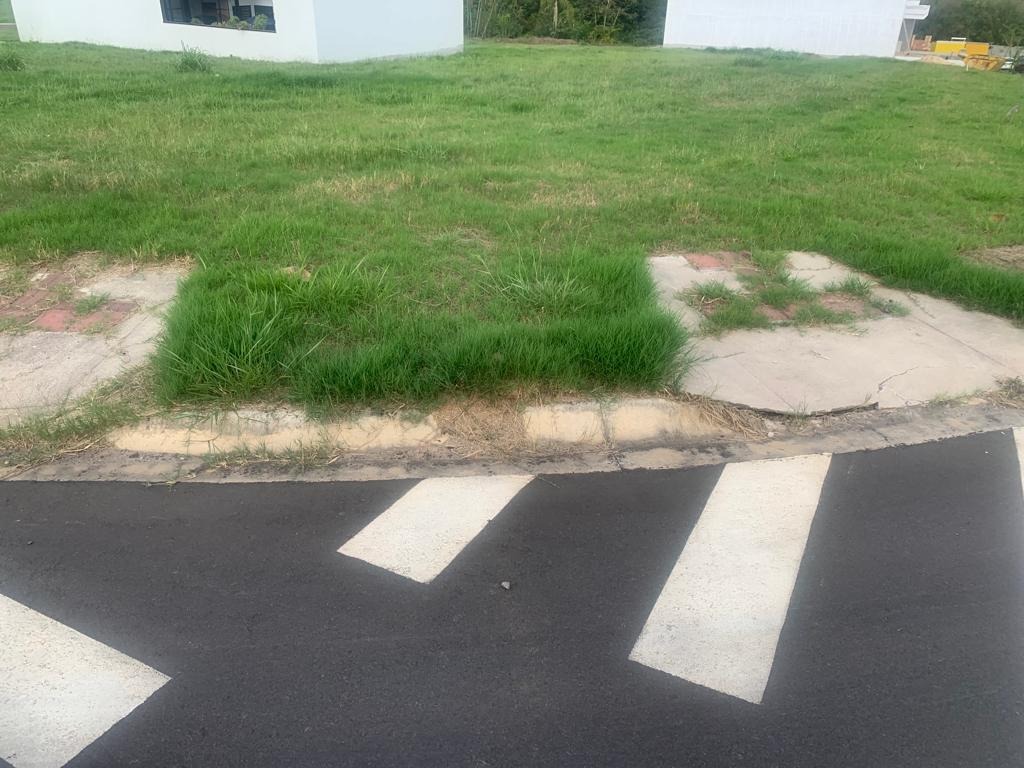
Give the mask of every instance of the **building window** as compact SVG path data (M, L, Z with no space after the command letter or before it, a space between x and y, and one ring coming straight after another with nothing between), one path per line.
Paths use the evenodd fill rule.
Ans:
M178 23L255 31L276 32L276 23L274 13L273 0L261 0L257 3L244 0L161 0L164 22L169 23Z

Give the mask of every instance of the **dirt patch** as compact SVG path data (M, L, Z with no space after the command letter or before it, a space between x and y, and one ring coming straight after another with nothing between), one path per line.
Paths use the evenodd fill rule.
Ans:
M967 258L985 264L1008 270L1024 270L1024 244L1014 246L1007 246L985 249L965 254Z
M856 319L861 319L876 316L878 312L873 312L863 299L846 294L834 292L822 294L819 299L820 305L826 309L837 314L849 316Z
M796 305L791 305L784 310L779 309L768 305L761 305L756 310L760 315L772 323L786 323L792 320L796 313L797 309Z
M377 174L318 179L302 187L301 191L315 196L340 198L354 204L364 204L395 193L401 190L413 189L418 186L424 186L423 182L409 174L402 172L395 174Z
M595 208L599 206L600 202L593 189L589 184L581 184L572 186L568 188L557 188L545 182L538 182L536 189L531 198L533 203L549 207L570 206L574 207Z
M747 274L751 276L760 272L752 260L752 254L748 251L733 252L729 251L716 251L712 252L701 252L683 253L684 258L695 268L699 270L726 270L739 275Z
M498 456L505 457L530 453L530 445L525 433L519 401L515 398L497 402L478 399L447 402L435 412L434 416L439 428L448 438L446 447L453 456L464 459Z

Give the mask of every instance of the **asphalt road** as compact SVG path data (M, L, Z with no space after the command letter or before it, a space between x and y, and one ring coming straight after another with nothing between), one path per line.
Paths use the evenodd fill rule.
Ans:
M1015 435L1003 432L913 447L835 456L821 463L679 470L526 478L496 490L492 522L474 529L473 511L490 503L490 486L451 506L459 529L431 529L459 488L406 481L322 484L181 485L0 483L0 766L169 766L467 766L738 766L928 768L1024 766L1024 504ZM82 666L119 683L109 688L81 682ZM104 723L103 706L120 698L130 703ZM790 477L811 478L811 491L788 487ZM405 525L425 508L437 513Z

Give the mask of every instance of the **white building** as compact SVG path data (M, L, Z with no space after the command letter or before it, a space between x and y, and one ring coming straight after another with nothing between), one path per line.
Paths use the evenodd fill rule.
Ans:
M909 46L914 24L928 16L930 8L919 0L668 0L668 6L664 42L667 47L768 48L826 55L854 55L891 57Z
M151 50L181 50L183 46L196 47L212 55L279 61L342 62L376 58L455 52L463 48L463 0L252 0L30 0L12 0L20 40L44 42L82 42Z

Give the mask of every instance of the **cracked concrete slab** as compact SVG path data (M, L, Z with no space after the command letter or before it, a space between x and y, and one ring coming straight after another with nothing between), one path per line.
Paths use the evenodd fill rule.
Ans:
M739 290L743 287L735 273L724 269L699 269L692 265L685 255L662 255L648 258L648 264L655 282L661 304L679 319L683 326L691 330L699 329L703 319L701 314L680 297L698 284L709 282L720 282L733 290Z
M162 314L174 296L183 273L178 267L154 267L133 272L101 275L78 289L77 297L104 297L106 301L131 301L139 308L102 332L40 331L0 334L0 424L13 424L29 416L48 412L86 394L96 387L143 363L152 352L162 328Z
M1024 376L1024 330L1005 319L965 309L948 301L917 294L876 287L876 297L898 303L910 310L906 317L887 316L858 321L856 325L735 331L718 338L694 336L691 352L696 362L685 384L688 392L756 409L786 413L825 413L867 406L894 409L998 388L1000 381ZM869 279L819 254L796 252L787 255L791 273L819 289L853 276ZM656 265L652 259L652 270L663 303L667 292L689 275L683 265Z
M889 408L921 404L942 397L955 396L997 388L1000 380L1024 375L1024 367L1014 368L999 364L989 356L910 316L865 322L857 329L814 328L803 330L789 327L768 331L739 331L717 339L700 339L696 345L698 372L686 388L691 392L758 409L790 413L819 413L872 405ZM1024 332L1010 327L1006 332L1024 336Z
M787 257L790 275L804 281L817 290L823 290L833 283L838 284L851 277L858 276L855 272L844 266L833 261L827 257L820 254L805 252L790 252Z

